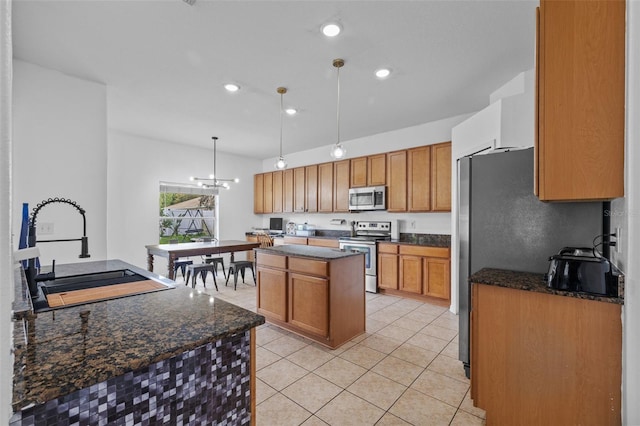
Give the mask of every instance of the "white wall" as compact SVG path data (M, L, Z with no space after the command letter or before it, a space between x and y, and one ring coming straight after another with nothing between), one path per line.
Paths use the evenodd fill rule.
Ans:
M14 157L13 180L13 228L16 235L20 233L20 226L22 203L28 202L30 213L37 204L49 198L62 197L77 202L86 212L90 260L106 258L106 192L107 184L106 161L106 130L107 124L106 89L104 85L72 77L22 61L13 60L13 152ZM38 216L38 223L53 223L55 232L51 235L38 234L38 239L78 238L82 236L82 217L75 208L64 204L52 204L43 208ZM59 263L79 262L80 242L40 243L41 263L46 266L54 259Z
M13 247L11 235L12 231L12 187L11 183L12 163L12 147L11 138L12 114L11 110L12 88L12 48L11 25L11 0L0 0L0 283L0 318L4 318L0 323L0 376L0 424L7 424L11 413L11 389L13 370L13 358L9 349L12 345L11 303L13 299L13 280L12 255Z
M146 245L158 243L159 185L160 181L188 183L189 176L208 176L213 170L213 150L165 141L153 140L116 131L109 131L108 151L107 234L107 258L117 258L146 269ZM262 224L262 218L253 214L253 175L260 171L261 161L219 152L222 137L218 143L216 169L221 178L240 178L240 183L231 183L231 190L220 190L219 207L220 239L245 239L245 231ZM154 272L166 274L166 261L156 258Z
M623 425L640 425L640 365L637 361L640 357L640 266L637 261L640 257L640 166L640 123L638 119L640 112L640 29L640 0L627 1L627 65L626 152L626 190L626 216L627 230L623 230L622 234L627 243L622 245L627 249L628 266L624 269L626 274L625 297L623 320Z
M268 227L270 217L284 217L285 222L306 223L313 224L322 229L349 230L348 225L336 226L328 224L331 219L344 219L348 222L362 220L397 220L399 225L399 231L403 233L418 233L447 234L451 233L450 221L451 213L398 213L376 212L363 212L361 213L320 213L316 214L306 213L294 213L265 215L260 226ZM406 128L342 142L347 150L347 158L353 158L368 155L451 141L451 128L468 118L468 114ZM294 153L285 153L285 158L290 168L332 161L330 154L331 144L322 147ZM266 172L274 170L275 157L262 161L262 171Z

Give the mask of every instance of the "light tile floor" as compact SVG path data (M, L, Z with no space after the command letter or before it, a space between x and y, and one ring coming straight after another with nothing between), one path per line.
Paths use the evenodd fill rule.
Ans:
M353 339L336 350L331 350L302 337L267 323L257 329L257 347L256 362L257 376L257 425L485 425L485 412L474 407L469 395L469 382L458 359L458 318L445 307L394 296L366 293L366 333ZM255 312L256 308L255 286L249 273L246 284L239 283L235 292L231 282L227 288L220 272L217 284L220 291L216 292L210 275L205 290L199 277L196 288Z

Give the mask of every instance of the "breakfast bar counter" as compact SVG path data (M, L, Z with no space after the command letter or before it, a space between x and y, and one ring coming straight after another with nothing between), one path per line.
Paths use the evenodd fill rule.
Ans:
M179 286L165 290L37 313L22 310L26 302L19 296L24 293L25 280L19 265L16 269L18 295L14 308L15 314L13 407L14 415L10 424L60 424L65 422L85 424L136 424L142 420L148 424L168 422L173 424L195 418L206 424L235 420L241 423L249 423L254 412L254 379L255 327L264 323L264 317L190 288ZM76 273L126 267L147 273L146 277L164 280L156 275L120 261L104 261L74 264L68 267ZM56 275L65 269L64 264L56 267Z

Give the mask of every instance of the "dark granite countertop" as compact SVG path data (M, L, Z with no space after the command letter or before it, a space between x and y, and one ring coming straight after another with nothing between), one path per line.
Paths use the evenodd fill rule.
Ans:
M399 238L388 241L397 244L414 245L434 247L451 247L451 236L447 234L430 234L408 233L400 233ZM332 230L320 230L316 230L316 235L307 237L305 238L334 239L338 239L342 237L350 237L350 231ZM246 232L247 237L248 236L254 235L254 232ZM272 234L272 237L277 238L278 236ZM282 234L281 236L295 236Z
M550 294L604 302L608 303L623 304L625 299L619 297L612 297L602 296L580 292L570 292L548 288L544 279L544 274L487 268L484 268L469 277L471 283L491 285L502 287Z
M309 258L319 260L333 260L353 256L364 255L364 253L349 251L343 251L338 249L312 246L298 245L282 245L265 248L257 248L253 250L259 253L262 252L271 254Z
M211 295L186 287L178 286L171 289L38 313L23 310L16 318L14 338L15 352L13 392L13 407L15 411L35 403L41 403L171 357L225 337L245 331L264 323L264 317L216 298ZM138 272L144 272L146 277L162 280L159 276L121 261L111 260L56 266L56 276L103 271L125 267ZM13 305L22 306L22 300Z

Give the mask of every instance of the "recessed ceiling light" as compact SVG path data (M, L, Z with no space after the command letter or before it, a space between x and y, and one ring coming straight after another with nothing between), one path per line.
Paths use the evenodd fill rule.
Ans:
M289 108L284 111L289 115L295 115L297 112L297 110L293 108Z
M387 78L390 74L391 72L390 70L386 68L384 68L377 70L375 73L376 77L380 78L381 79Z
M229 83L227 84L225 84L224 87L227 91L231 92L235 92L239 90L240 88L237 84Z
M341 26L336 23L329 23L324 25L323 24L322 29L321 28L323 34L328 37L334 37L338 35L341 31Z

